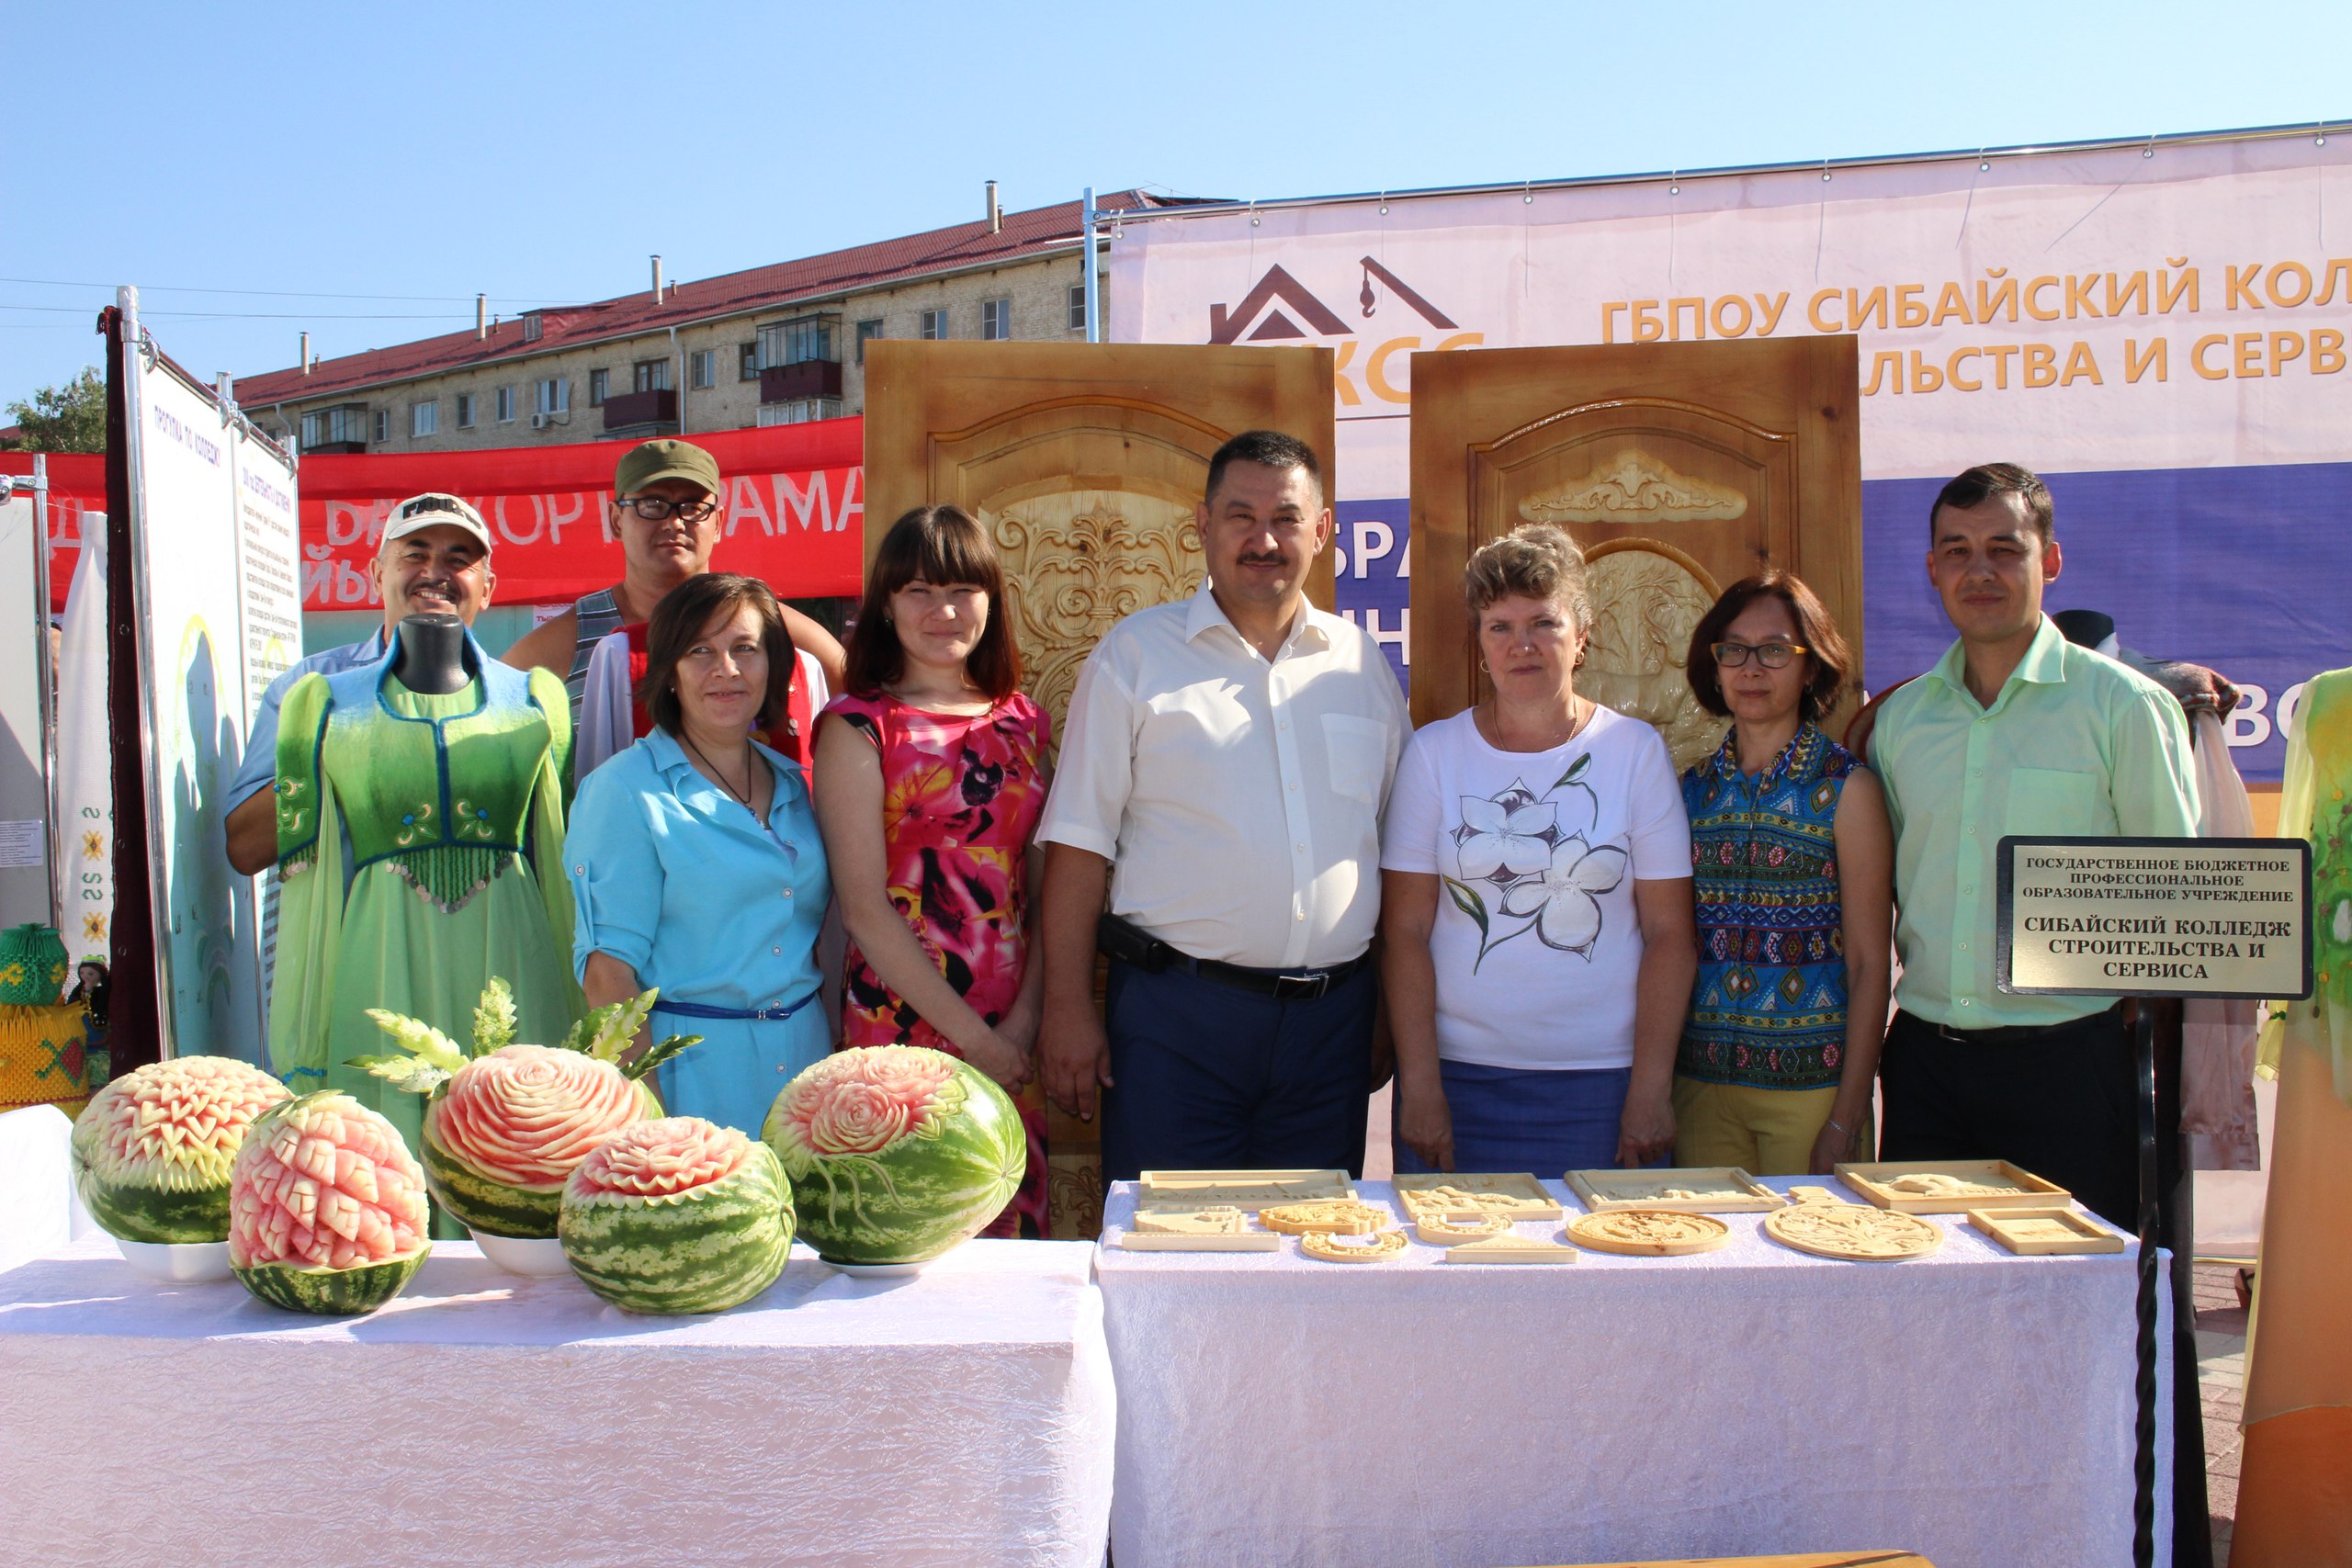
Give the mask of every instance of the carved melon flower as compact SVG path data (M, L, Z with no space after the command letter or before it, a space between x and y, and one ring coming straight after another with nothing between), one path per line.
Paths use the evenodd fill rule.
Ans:
M911 1133L921 1134L956 1101L954 1060L944 1054L925 1049L885 1045L839 1052L797 1078L771 1114L769 1132L790 1168L803 1168L810 1156L877 1156Z
M1537 799L1522 781L1489 798L1464 796L1460 800L1461 826L1456 832L1457 857L1462 878L1507 886L1521 877L1543 872L1549 863L1557 831L1557 803Z
M1554 949L1577 953L1589 960L1603 928L1603 915L1597 897L1614 889L1624 877L1629 858L1626 850L1611 845L1590 847L1580 832L1554 844L1542 876L1519 882L1505 891L1502 906L1506 915L1534 918L1538 938Z

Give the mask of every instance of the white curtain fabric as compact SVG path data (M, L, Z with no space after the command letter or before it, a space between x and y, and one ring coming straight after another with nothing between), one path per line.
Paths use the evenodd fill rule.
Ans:
M96 1228L73 1190L69 1168L70 1119L54 1105L38 1105L0 1114L0 1272L57 1250L77 1238L93 1234Z
M1113 1244L1135 1207L1127 1186L1114 1188L1098 1272L1121 1408L1112 1546L1119 1568L1224 1568L1232 1563L1444 1568L1904 1548L1948 1568L2129 1563L2133 1492L2134 1274L2132 1255L2017 1258L1950 1215L1941 1250L1920 1260L1870 1264L1814 1258L1761 1236L1759 1214L1722 1216L1735 1235L1724 1250L1677 1258L1582 1254L1567 1266L1461 1266L1417 1241L1397 1262L1342 1266L1280 1254L1126 1253ZM2169 1477L2169 1403L2160 1385L2158 1477ZM1389 1184L1364 1181L1366 1200L1391 1202ZM1521 1234L1557 1238L1560 1225L1529 1223ZM2157 1540L2169 1532L2169 1495L2160 1497ZM1552 1181L1571 1219L1583 1208Z
M56 723L57 766L54 863L59 872L56 925L73 959L108 961L113 897L113 808L107 701L107 579L106 514L87 512L80 519L81 545L61 625Z
M799 1248L778 1283L744 1308L708 1317L638 1318L606 1306L571 1279L527 1280L496 1271L469 1243L443 1243L399 1299L369 1317L325 1320L263 1306L234 1282L166 1288L132 1275L103 1236L0 1276L0 1495L8 1499L6 1559L22 1563L211 1562L511 1564L1026 1564L1099 1568L1108 1514L1114 1404L1088 1244L971 1242L912 1278L852 1280Z

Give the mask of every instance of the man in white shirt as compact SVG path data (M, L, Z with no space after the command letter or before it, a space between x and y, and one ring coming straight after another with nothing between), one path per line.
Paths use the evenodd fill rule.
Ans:
M1306 604L1304 579L1333 529L1315 454L1296 438L1263 430L1234 437L1215 455L1196 516L1209 573L1193 600L1147 608L1119 622L1089 656L1068 712L1056 781L1037 836L1048 848L1041 906L1046 999L1039 1045L1044 1089L1065 1110L1091 1121L1102 1087L1105 1179L1131 1179L1144 1168L1362 1167L1377 982L1370 954L1379 911L1379 821L1408 723L1397 683L1374 639L1351 623ZM1095 1014L1091 982L1098 942L1112 959L1105 1016Z

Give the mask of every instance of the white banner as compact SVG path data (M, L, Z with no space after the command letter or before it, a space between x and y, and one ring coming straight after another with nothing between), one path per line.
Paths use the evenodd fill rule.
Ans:
M0 505L0 926L48 922L51 904L46 849L48 808L40 645L48 634L46 608L38 599L37 568L42 542L32 493L28 488Z
M296 483L290 466L207 391L188 384L163 357L140 355L130 414L138 423L132 480L147 669L141 671L150 738L150 837L167 1055L213 1054L259 1061L263 1049L265 974L256 883L228 866L223 826L226 792L242 758L251 709L272 677L299 656L299 547L295 536Z
M1951 637L1924 580L1927 508L1939 481L1978 461L2019 460L2051 478L2067 568L2051 603L2108 610L2131 649L2213 664L2249 690L2232 739L2250 776L2277 776L2276 704L2314 671L2352 661L2352 630L2327 585L2352 581L2352 532L2341 525L2352 450L2352 138L2298 136L1617 183L1123 217L1113 248L1114 340L1326 344L1336 350L1341 544L1385 547L1342 558L1341 603L1402 648L1411 355L1429 351L1854 332L1861 341L1868 669L1880 686L1927 668Z
M58 672L55 854L59 902L54 922L74 961L109 962L109 927L113 911L114 814L107 719L107 562L106 513L84 513L80 547L62 623Z

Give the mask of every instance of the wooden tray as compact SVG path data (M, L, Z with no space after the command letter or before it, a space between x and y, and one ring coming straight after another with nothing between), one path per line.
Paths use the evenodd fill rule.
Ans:
M2052 1207L1994 1211L1972 1210L1967 1213L1970 1224L2014 1254L2030 1256L2120 1253L2126 1249L2125 1238L2093 1219L2069 1209Z
M1566 1224L1565 1235L1578 1246L1598 1251L1637 1256L1679 1256L1715 1250L1730 1241L1729 1227L1707 1215L1651 1209L1620 1209L1583 1215Z
M1859 1204L1813 1202L1791 1206L1766 1215L1762 1227L1774 1239L1793 1249L1826 1258L1854 1261L1898 1261L1932 1253L1941 1246L1942 1228L1913 1214Z
M1669 1213L1707 1213L1767 1212L1785 1206L1786 1201L1740 1168L1674 1168L1569 1170L1565 1179L1591 1213L1641 1209ZM1697 1194L1687 1198L1668 1198L1662 1194L1678 1189Z
M1230 1205L1253 1213L1268 1205L1295 1201L1353 1199L1359 1195L1344 1169L1196 1169L1143 1171L1137 1190L1138 1206L1194 1208L1215 1204Z
M1442 1258L1443 1262L1509 1265L1547 1265L1574 1263L1578 1256L1575 1248L1550 1240L1531 1238L1508 1232L1496 1236L1447 1247Z
M2064 1207L2072 1193L2005 1160L1962 1160L1856 1163L1839 1163L1835 1173L1849 1187L1878 1207L1911 1213L1962 1213L1974 1210ZM1982 1191L1950 1190L1920 1192L1901 1190L1895 1184L1904 1178L1949 1178L1962 1185L1990 1186L2007 1190Z
M1187 1235L1239 1235L1249 1230L1245 1217L1238 1208L1229 1205L1184 1208L1153 1206L1137 1208L1129 1229L1138 1234Z
M1270 1232L1241 1232L1219 1235L1190 1235L1138 1233L1120 1232L1119 1246L1123 1250L1178 1252L1273 1252L1281 1249L1282 1236Z
M1409 1219L1471 1217L1487 1213L1503 1213L1514 1223L1524 1220L1557 1221L1564 1217L1564 1209L1531 1173L1447 1173L1398 1174L1392 1179L1396 1196Z

